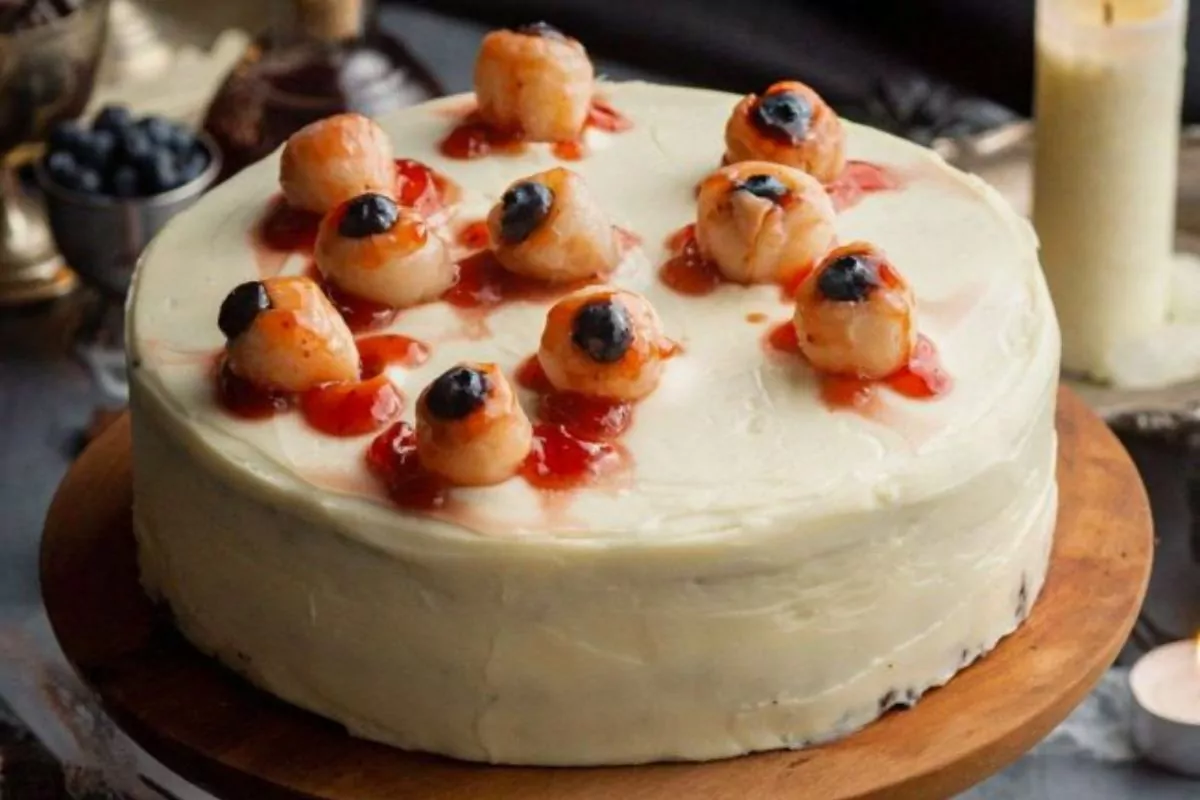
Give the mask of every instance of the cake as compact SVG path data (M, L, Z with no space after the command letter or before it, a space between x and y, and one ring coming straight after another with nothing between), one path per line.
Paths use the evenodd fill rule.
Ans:
M824 742L849 733L951 679L1023 622L1044 583L1056 514L1054 415L1060 339L1030 229L991 188L914 144L837 118L815 95L772 89L740 111L798 127L789 145L757 157L731 94L638 83L599 83L582 97L568 93L550 131L592 123L579 139L545 142L492 123L489 113L523 118L542 106L504 101L514 84L484 79L482 110L471 95L441 99L380 119L371 158L399 158L395 187L379 187L377 160L354 172L355 148L275 154L221 185L169 224L146 251L132 287L128 327L134 458L134 516L143 584L192 643L266 691L381 743L474 761L511 764L589 765L713 759ZM555 81L592 81L574 40L532 29L504 34L567 67L533 87L554 96ZM503 69L506 42L490 41L479 70ZM821 151L805 144L807 130L825 130Z

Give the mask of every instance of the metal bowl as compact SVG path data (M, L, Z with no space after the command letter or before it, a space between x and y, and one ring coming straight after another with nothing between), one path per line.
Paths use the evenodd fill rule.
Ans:
M105 291L123 295L128 288L134 267L143 249L170 219L196 201L199 196L213 184L221 169L221 155L214 141L201 131L195 135L210 156L208 166L198 177L170 191L148 197L122 198L82 194L56 184L40 163L37 168L38 181L43 190L51 229L60 251L67 262L84 280Z

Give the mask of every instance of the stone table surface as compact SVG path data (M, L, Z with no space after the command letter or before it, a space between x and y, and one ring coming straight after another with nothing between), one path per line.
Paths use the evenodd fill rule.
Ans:
M71 346L88 304L79 296L34 309L0 309L0 509L0 679L0 690L18 712L31 700L21 692L20 664L5 660L5 626L18 628L38 640L48 637L41 615L36 572L38 535L51 494L77 450L97 408L116 404L102 394L93 376ZM1105 709L1123 696L1121 674L1115 672L1110 683L1115 698L1097 695L1079 712L1073 725L1005 771L961 796L970 800L1086 800L1177 800L1200 797L1200 784L1167 774L1133 760L1118 714ZM1173 583L1198 577L1196 567L1185 547L1188 519L1184 481L1187 456L1181 446L1166 441L1126 441L1151 490L1153 509L1162 544L1162 573L1171 570L1168 584L1156 579L1150 602L1170 604ZM472 58L483 26L400 5L383 9L384 23L399 32L451 91L469 89ZM670 79L625 68L618 62L601 61L599 71L613 78Z

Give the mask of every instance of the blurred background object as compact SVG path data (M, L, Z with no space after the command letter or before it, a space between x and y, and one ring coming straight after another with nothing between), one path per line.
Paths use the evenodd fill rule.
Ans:
M73 289L74 279L57 257L50 232L36 200L27 195L15 171L29 156L28 147L36 145L56 122L77 116L88 102L102 50L108 10L108 0L43 0L39 2L6 3L0 7L0 209L0 304L27 302L57 296Z
M414 59L399 39L379 29L371 0L273 0L270 28L256 38L218 90L205 115L204 128L217 142L226 156L223 178L262 158L282 144L290 134L312 121L340 112L355 111L375 116L440 95L443 89L423 65Z

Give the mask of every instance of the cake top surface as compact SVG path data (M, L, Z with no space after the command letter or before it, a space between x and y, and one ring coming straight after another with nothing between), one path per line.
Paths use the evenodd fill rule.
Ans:
M224 343L215 312L234 285L272 273L303 274L307 257L267 259L253 247L253 231L278 190L278 153L226 182L168 225L145 253L130 299L129 337L134 392L155 407L173 435L242 489L325 516L347 533L388 549L464 537L496 541L552 539L581 545L712 540L759 532L786 535L826 518L906 504L954 488L1007 453L1044 398L1057 364L1057 333L1029 227L986 185L947 166L933 153L880 132L846 122L848 158L884 168L898 187L867 195L837 214L837 241L867 240L882 249L913 285L920 331L935 345L954 388L936 399L914 400L884 389L863 409L829 407L812 368L771 348L771 331L793 315L778 286L724 284L702 297L679 294L660 280L659 267L672 256L667 241L696 217L696 186L722 161L724 124L738 97L711 91L626 83L600 85L599 94L633 123L623 133L588 132L586 156L563 162L552 146L532 143L521 152L463 161L442 156L437 145L472 101L469 96L448 97L380 120L398 156L423 162L461 186L462 198L444 232L450 239L484 216L513 180L563 165L580 174L614 222L637 238L608 283L638 292L652 303L679 352L668 361L658 389L634 408L634 422L619 444L622 468L589 485L561 492L539 491L517 477L489 487L453 489L453 503L431 513L397 509L367 469L363 453L371 438L318 435L297 413L250 421L228 415L213 399L213 364ZM536 351L552 298L503 303L485 313L436 301L404 310L382 331L410 336L429 347L429 359L416 367L390 366L386 374L405 396L404 419L412 420L417 395L431 380L458 361L493 362L510 377ZM521 401L530 408L534 397L522 389Z

